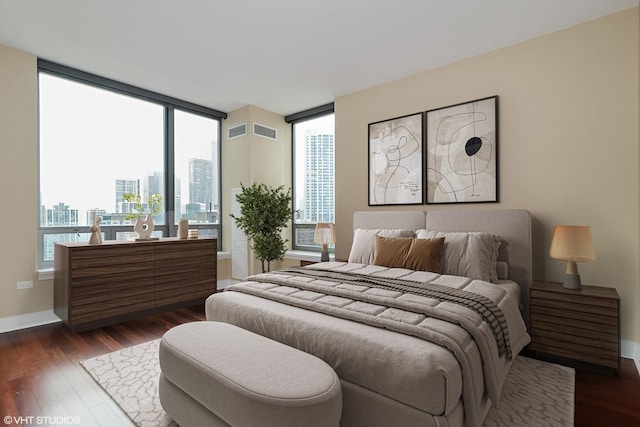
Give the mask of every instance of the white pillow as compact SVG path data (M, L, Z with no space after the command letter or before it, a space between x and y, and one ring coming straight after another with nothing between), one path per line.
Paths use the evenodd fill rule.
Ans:
M382 237L391 237L395 238L402 237L414 237L414 231L406 229L362 229L358 228L354 230L353 242L348 260L349 263L373 264L375 253L375 236L379 235Z
M417 238L432 238L441 237L445 238L441 259L441 274L461 276L496 283L498 279L496 266L501 240L499 236L483 232L441 232L422 229L417 231Z

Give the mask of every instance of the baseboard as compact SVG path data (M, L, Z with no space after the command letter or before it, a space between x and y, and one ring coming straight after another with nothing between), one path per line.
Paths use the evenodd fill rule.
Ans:
M637 370L640 376L640 344L632 341L622 340L621 343L621 356L627 358L632 359L634 362Z
M21 315L3 318L0 318L0 333L12 331L38 326L54 323L61 322L61 319L52 312L54 311L42 311L40 312L30 313Z

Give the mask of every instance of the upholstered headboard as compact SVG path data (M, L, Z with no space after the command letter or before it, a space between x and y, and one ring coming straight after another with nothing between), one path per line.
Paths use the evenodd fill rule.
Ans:
M532 282L532 226L530 213L525 210L458 210L454 211L364 211L354 212L353 227L369 229L379 228L410 229L416 230L422 228L430 230L447 232L458 231L467 231L486 232L501 236L503 241L498 260L508 262L508 278L516 282L521 286L522 292L523 314L528 325L529 301L529 287Z
M356 211L353 217L353 228L372 229L406 229L417 230L425 227L426 221L426 211Z

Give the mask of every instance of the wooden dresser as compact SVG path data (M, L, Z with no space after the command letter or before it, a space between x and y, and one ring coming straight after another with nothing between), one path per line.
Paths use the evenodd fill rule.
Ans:
M619 368L620 342L619 297L615 289L592 286L583 286L581 290L565 289L561 283L547 282L534 282L530 288L531 320L531 340L530 349L536 352L616 370Z
M217 261L217 238L186 239L164 238L159 240L145 241L106 241L98 246L84 243L63 243L55 245L54 272L54 312L74 331L89 329L114 323L155 312L203 303L204 299L216 291Z

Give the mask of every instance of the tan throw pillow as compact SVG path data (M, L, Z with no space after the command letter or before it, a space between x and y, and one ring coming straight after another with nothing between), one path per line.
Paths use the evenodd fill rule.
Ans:
M392 268L404 268L419 271L426 271L440 273L440 263L442 250L444 243L444 238L423 239L407 238L391 238L376 236L375 245L375 255L373 264Z
M420 239L412 239L412 243L404 262L405 268L417 271L425 271L437 273L441 273L441 256L445 238L441 237L442 238Z
M404 261L412 243L413 238L389 238L376 235L375 240L375 253L373 263L375 265L384 266L394 268L404 268Z

